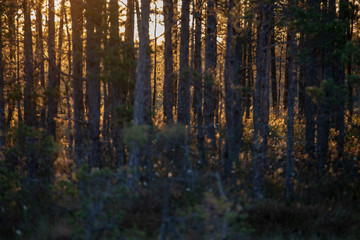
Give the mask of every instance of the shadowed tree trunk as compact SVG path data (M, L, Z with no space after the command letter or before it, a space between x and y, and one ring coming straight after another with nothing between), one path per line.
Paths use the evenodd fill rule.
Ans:
M34 95L34 91L33 60L33 48L31 24L30 12L30 4L27 0L23 0L24 18L24 53L25 57L24 64L25 81L24 100L24 113L25 121L26 125L31 126L36 126L36 115L34 114L36 111Z
M262 190L261 185L263 177L263 166L267 158L266 154L267 146L269 111L269 79L270 57L270 13L271 11L269 5L260 0L257 7L258 9L258 34L257 39L256 62L256 80L255 87L253 119L254 123L253 148L253 178L254 180L253 185L254 191L257 197L262 198Z
M90 167L101 167L101 145L99 136L100 132L99 128L100 126L100 61L99 54L100 56L101 37L102 33L101 29L103 4L102 0L88 0L86 6L86 28L87 34L86 57L86 89L88 108L88 126L89 148L88 155Z
M225 180L229 178L232 170L233 162L239 167L239 156L242 132L242 118L243 114L242 107L241 94L240 89L241 85L245 86L243 73L245 69L243 65L243 60L246 59L246 54L244 54L243 43L240 35L235 33L234 25L230 14L228 20L226 56L225 63L225 100L226 130L226 137L224 157L225 156L223 167L224 169L224 178ZM232 0L229 0L229 12L233 8L234 4ZM234 41L234 36L236 40Z
M17 29L16 22L17 22L15 14L17 9L17 4L12 0L8 5L6 12L7 22L6 20L8 30L7 34L9 41L9 58L7 62L10 65L15 67L12 70L8 71L8 75L11 82L10 87L14 88L17 83L17 77L16 72L20 70L17 67L17 58L16 60L17 46L18 44L16 40L18 35L16 35ZM16 97L7 97L7 111L6 126L9 127L14 117L14 114L17 101Z
M288 68L286 68L288 78L289 82L287 108L288 108L287 117L287 148L286 169L285 178L286 192L286 196L289 198L293 191L293 183L292 185L294 166L294 107L296 91L295 68L295 64L296 48L295 44L296 40L295 37L295 33L289 28L292 26L288 26L287 46L289 55L287 60L288 60L287 64ZM292 0L288 3L290 8L294 6L295 2L296 1ZM292 21L293 16L290 16L289 21ZM292 11L289 12L292 14Z
M202 31L201 26L202 19L201 14L201 8L204 0L197 0L195 6L194 18L195 18L195 34L194 49L194 69L193 73L194 91L194 104L196 119L197 126L197 130L198 150L200 163L202 166L206 165L205 152L204 140L203 117L203 108L202 110L203 102L203 91L202 70L201 47L202 47L201 40L201 35Z
M110 13L110 33L109 46L110 52L107 54L111 54L110 71L110 78L109 89L111 89L112 108L112 122L113 140L115 148L116 166L121 166L125 164L124 157L124 152L122 140L122 127L123 121L120 117L120 108L122 104L124 99L123 94L126 94L127 82L124 77L128 70L122 71L121 65L120 54L120 45L121 43L119 29L119 6L117 1L111 0L109 9Z
M57 114L57 102L59 87L57 80L56 62L55 41L55 11L54 0L49 0L48 3L49 4L48 13L49 17L48 22L48 44L49 66L48 85L46 93L47 99L47 125L46 123L47 134L53 136L55 140L56 127L55 122L55 118Z
M190 80L189 57L189 18L190 4L190 0L182 0L181 19L181 25L180 48L179 73L178 103L178 122L184 125L188 125L190 121Z
M151 98L145 96L148 91L146 89L147 74L149 66L148 64L149 32L150 0L141 0L141 16L139 30L139 55L137 63L136 84L135 88L134 105L134 125L139 126L147 124L146 120L147 110L146 106L149 106L150 103L145 102ZM133 178L131 184L134 185L135 181L139 180L140 176L141 151L140 143L134 140L132 146L130 154L129 163L129 167L134 171Z
M173 122L173 113L174 83L173 54L172 31L174 22L173 21L174 16L173 9L173 0L164 0L164 19L165 31L164 36L165 34L164 59L164 74L163 97L163 107L165 120L168 124Z
M348 6L348 1L344 1L347 2L341 1L344 4L346 4L347 10L348 11L344 14L349 18L349 25L347 28L347 40L348 42L352 41L353 37L354 29L355 16L356 16L355 12L355 8L351 6L352 7ZM352 82L349 78L348 81L348 95L347 108L349 112L349 117L348 121L352 123L353 109L354 100L353 97L353 91L354 91ZM352 64L353 56L351 52L350 54L347 66L347 76L351 76L353 69Z
M311 97L308 92L306 92L305 99L305 152L312 158L314 157L315 147L315 122L314 120L316 111L316 107ZM306 67L305 88L312 87L316 84L318 76L317 69L318 69L317 64L317 54L315 44L317 41L317 36L315 35L307 34L305 37L305 48L307 49L306 53ZM310 10L319 11L320 4L319 0L309 0L308 3ZM316 21L316 19L310 19L310 21Z
M246 95L246 119L250 119L251 96L253 95L253 91L251 90L254 82L253 65L253 46L252 41L253 43L252 30L253 22L252 18L250 18L247 24L248 24L247 28L248 42L248 51L247 58L248 56L247 65L247 74L248 78L246 84L248 91Z
M344 150L344 140L345 132L344 134L345 124L345 93L345 64L340 61L336 61L335 60L334 68L335 66L334 78L336 87L340 90L335 93L337 98L338 102L335 114L335 128L339 133L336 138L338 154L337 158L339 162L343 156ZM350 25L350 21L348 11L349 6L348 5L348 1L342 0L340 2L340 10L339 19L343 22L349 23L344 27L344 30L338 39L338 46L340 49L344 49L348 38L347 34L349 31ZM341 62L339 65L338 62Z
M84 129L83 125L84 119L84 112L83 89L83 75L82 71L83 67L83 45L82 41L83 25L83 0L71 0L71 7L72 29L72 34L73 68L73 90L74 112L74 122L75 134L74 138L75 142L75 158L78 165L80 165L84 156L83 147L83 139Z
M322 44L324 44L323 49L322 69L323 73L323 77L320 84L321 90L323 91L323 95L317 98L318 105L317 118L317 131L316 148L318 164L318 171L320 174L323 172L325 165L325 159L327 155L328 149L328 145L330 122L330 113L331 111L330 100L332 93L331 88L326 84L334 80L334 70L335 66L333 62L333 55L335 39L335 32L327 30L326 35L321 35ZM323 19L321 19L324 25L328 27L332 25L335 19L336 15L336 11L335 0L331 0L323 6L327 9L323 9Z
M33 61L32 36L31 23L31 19L30 15L31 11L29 2L25 0L23 2L24 24L24 58L25 56L24 65L25 80L24 99L24 110L25 124L30 127L36 127L36 100L34 94L34 90ZM27 176L29 179L36 177L37 159L35 159L33 150L31 146L33 140L31 136L27 136L25 140L26 142L26 150L25 148L26 156L26 162Z
M4 89L4 71L3 50L3 42L2 38L3 34L3 12L1 8L0 10L0 152L1 150L2 152L1 147L5 146L6 140L5 135L6 131L5 112L5 108Z
M290 50L291 40L291 33L289 27L288 27L286 35L286 55L285 70L284 89L283 102L283 106L285 110L288 109L289 93L290 77L291 72L287 70L290 69L291 59L291 53L290 55L291 49Z
M229 14L227 22L227 31L226 48L225 65L224 74L225 96L225 108L226 126L225 147L224 154L223 173L223 177L225 181L229 178L231 173L233 160L230 155L230 150L234 135L232 131L233 119L232 105L233 94L232 83L233 73L232 69L233 65L233 39L234 31L233 22L231 14ZM229 0L228 5L229 3L229 13L234 6L233 0Z
M216 67L217 53L217 36L215 4L215 0L207 0L207 18L205 46L205 65L204 88L204 119L205 129L207 137L211 140L213 150L217 149L216 148L215 132L214 121L214 117L216 101L215 96Z
M271 83L272 97L272 101L273 109L276 111L274 112L278 112L279 108L277 100L278 99L277 90L277 86L276 67L276 54L275 49L276 51L275 30L275 16L273 12L272 16L271 31Z
M43 4L43 0L41 0L37 2L36 7L36 33L37 35L36 40L35 61L35 65L38 66L37 75L38 80L40 83L43 92L44 90L45 92L45 76L44 61L43 30L42 28L43 24L42 11ZM43 101L43 103L40 107L40 121L39 125L42 129L46 127L46 108L45 101Z
M299 46L300 50L299 52L300 56L299 71L299 91L298 89L299 95L299 117L303 116L305 112L305 88L306 70L304 58L304 47L305 35L304 33L300 33Z

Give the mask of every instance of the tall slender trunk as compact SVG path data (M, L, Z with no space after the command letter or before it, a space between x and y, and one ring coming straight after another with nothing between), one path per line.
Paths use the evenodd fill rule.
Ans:
M306 97L305 90L306 92L305 88L306 70L304 58L303 53L304 55L304 48L305 34L301 33L300 34L299 46L300 48L300 53L299 80L299 112L300 118L305 112L305 95Z
M215 0L207 0L207 18L205 46L205 65L204 88L204 120L205 128L207 136L211 141L213 149L216 149L215 132L214 122L215 100L215 91L216 71L217 49L217 27L215 5Z
M42 27L43 25L42 10L43 4L43 0L41 0L37 2L36 7L36 31L37 35L36 40L36 50L35 65L38 66L37 76L40 83L40 84L42 91L45 91L45 79L44 58L43 33ZM39 125L42 129L46 127L46 107L45 102L44 100L42 104L40 107L40 121Z
M157 95L157 34L157 7L155 2L154 19L154 59L153 80L154 84L153 91L152 106L153 112L153 116L155 116L155 107Z
M290 76L291 72L286 69L290 69L291 59L290 48L292 43L290 42L292 41L291 38L292 38L291 33L289 28L289 26L287 30L286 43L286 52L285 71L284 87L283 102L283 106L285 110L288 109L289 93L290 81Z
M254 82L253 65L253 46L252 42L253 42L252 34L252 30L253 22L250 18L247 24L248 47L248 51L247 58L248 56L247 63L247 78L246 86L248 90L248 91L246 95L246 119L249 119L250 117L251 98L253 91L251 91Z
M17 37L16 33L17 31L16 18L15 14L17 10L17 6L14 1L11 1L8 6L8 8L6 12L8 31L9 45L9 57L8 64L15 67L8 72L10 81L11 82L10 87L15 88L17 84L16 71L18 70L17 67L17 61L16 57L17 47ZM16 98L7 98L7 115L6 126L8 127L10 126L13 119L16 104L17 100Z
M174 22L173 0L164 0L164 19L165 31L164 36L165 34L164 59L164 74L163 97L163 108L165 120L168 124L173 122L173 111L174 85L173 52L173 48L172 37L173 33L172 31Z
M5 135L6 131L5 112L5 108L4 89L4 70L3 51L3 42L2 38L3 34L3 13L0 9L0 152L1 150L2 152L1 147L5 146L6 140Z
M224 159L223 170L224 168L223 176L226 181L230 176L232 168L232 164L234 160L230 153L230 148L231 148L234 136L232 129L233 127L233 110L232 112L233 104L233 94L232 83L233 73L232 69L233 65L233 41L234 29L231 15L229 15L227 22L227 29L226 50L224 75L225 95L225 107L226 127L225 148L224 155ZM229 13L234 6L233 0L229 0L228 5L229 3Z
M83 147L84 121L84 111L83 88L83 45L82 41L83 29L83 0L71 0L71 7L72 29L72 34L73 68L73 84L74 118L74 123L75 133L74 137L75 143L75 158L79 166L81 164L84 157Z
M48 8L48 13L49 17L48 22L48 44L49 66L48 84L47 91L47 125L46 123L47 134L53 136L55 140L56 131L56 127L55 118L57 114L57 102L59 87L57 81L56 61L55 42L55 11L54 0L49 0L48 3L49 7Z
M110 74L111 78L109 86L112 92L111 94L112 104L112 123L113 139L115 150L116 166L121 166L125 164L124 156L124 152L122 138L122 129L123 119L120 118L119 112L124 99L123 94L126 94L127 82L124 77L119 74L119 72L122 69L120 57L120 42L121 44L119 29L119 6L117 1L111 0L110 3L110 31L109 48L112 55L110 64ZM129 75L129 69L125 69L124 73L126 71Z
M202 110L203 102L203 86L202 69L201 48L202 50L201 37L202 30L201 25L202 20L201 13L202 0L196 0L194 15L195 21L194 58L194 69L193 73L194 91L194 102L197 126L198 151L200 163L202 166L206 165L205 152L204 140L203 117L203 108Z
M24 65L25 79L24 102L24 111L25 123L29 126L36 126L36 113L35 115L36 108L34 92L33 59L33 46L31 24L31 20L30 15L31 11L30 8L30 4L27 0L23 0L24 16L24 50L25 60Z
M33 64L33 48L31 24L31 20L30 15L31 11L29 2L26 0L23 1L24 25L24 53L25 57L24 64L25 81L24 98L24 110L25 124L30 127L36 127L36 108L34 92L34 87ZM36 172L37 164L31 144L33 144L33 138L30 136L26 136L25 143L26 141L26 148L25 150L26 154L26 158L27 178L33 178L36 176Z
M135 58L134 39L134 31L135 27L134 14L134 0L128 0L127 3L126 19L125 26L125 49L124 54L126 61L125 61L127 68L127 77L126 86L123 90L123 97L126 103L133 103L134 89L135 84L136 64Z
M287 46L289 53L287 65L288 67L286 69L289 82L287 107L288 111L287 113L288 117L287 122L287 151L285 180L286 184L286 195L288 198L292 194L293 188L292 179L293 181L294 161L294 107L296 91L295 66L295 59L296 49L295 43L296 41L294 32L288 29ZM289 4L291 8L294 4L294 0L290 1Z
M16 70L16 74L17 86L19 89L21 85L20 76L20 39L19 30L20 26L19 21L20 16L18 15L17 14L16 21L16 66L17 64ZM18 124L22 123L23 121L23 116L21 108L21 101L22 97L16 99L17 110L18 116ZM24 90L24 94L25 96L25 92ZM24 16L25 18L25 13ZM24 33L25 35L25 30ZM24 40L25 42L25 37Z
M271 84L272 96L272 100L273 110L274 108L275 112L278 112L279 108L277 100L278 99L277 92L277 85L276 66L276 50L275 29L275 16L273 12L272 14L271 33Z
M270 57L270 21L269 17L270 13L270 7L262 1L258 3L258 31L257 42L256 65L257 69L255 89L253 118L254 124L253 147L253 161L254 181L253 185L255 194L261 198L262 196L262 191L261 186L263 175L263 166L267 158L266 154L267 148L268 127L269 115L269 79Z
M179 67L179 62L177 61L179 58L179 50L178 52L179 44L179 39L178 34L179 36L178 25L178 20L179 16L178 7L179 3L177 2L180 0L173 0L173 8L174 12L173 19L173 34L172 34L174 38L173 47L173 51L174 59L176 59L174 65L174 72L178 72L179 70L178 65ZM178 74L174 74L174 81L173 88L174 86L173 93L173 101L174 111L177 115L178 111L178 92L179 76Z
M140 126L146 124L146 114L148 103L145 102L150 98L145 96L146 92L147 92L146 87L147 71L148 72L147 68L149 68L148 61L149 35L149 26L150 4L150 0L141 0L141 17L139 29L139 55L137 63L136 85L135 87L134 110L134 126ZM134 140L131 151L129 161L129 167L134 171L134 175L133 180L137 181L140 177L140 173L141 149L139 143Z
M103 5L102 0L87 0L86 9L86 26L87 34L86 57L86 89L88 108L88 126L89 148L88 155L90 167L101 167L101 145L99 136L100 132L100 78L99 80L100 72L100 68L99 49L101 45L101 39L102 11Z
M306 92L305 99L305 153L309 155L311 159L314 157L315 147L315 122L314 120L316 111L316 107L311 97L308 92ZM314 45L317 41L318 36L309 34L305 36L306 60L306 68L305 89L309 87L315 86L316 82L318 82L318 73L317 60L318 56L317 55L316 48ZM315 11L320 11L320 4L319 0L312 0L308 2L309 8ZM315 19L310 19L311 21L315 21Z
M181 124L188 125L190 121L190 80L189 57L189 18L190 4L190 0L182 0L181 17L181 26L180 49L179 72L179 78L178 101L178 122Z
M325 159L327 155L328 149L328 143L330 123L330 109L329 100L332 96L331 89L328 88L327 84L322 84L334 80L334 70L335 66L333 62L333 58L332 54L334 50L335 34L332 30L331 32L327 32L326 37L322 36L321 41L326 44L323 48L322 69L322 76L320 84L322 88L323 86L324 95L318 99L317 124L317 135L316 148L318 164L318 171L320 174L323 172L325 165ZM323 6L326 7L324 15L322 21L325 25L329 26L333 24L336 16L336 11L335 0L330 0Z
M344 140L345 132L344 134L345 126L345 97L342 90L335 93L338 100L338 105L336 109L335 116L335 128L339 133L336 138L338 154L337 158L339 162L343 156L344 150ZM346 68L344 63L342 64L335 64L335 70L334 74L335 84L339 89L345 89L345 70ZM340 2L339 19L343 22L349 22L349 10L348 1L342 0ZM345 27L344 32L341 39L339 38L338 48L344 49L348 38L347 33L349 32L350 24Z
M68 126L68 138L69 158L74 157L73 153L74 145L73 140L74 142L73 127L73 115L71 107L71 102L70 100L72 95L71 92L71 77L70 77L73 71L72 70L72 55L71 40L71 36L70 32L68 19L67 15L67 11L64 11L64 15L68 45L67 59L68 61L68 77L66 82L65 83L66 106L67 110Z

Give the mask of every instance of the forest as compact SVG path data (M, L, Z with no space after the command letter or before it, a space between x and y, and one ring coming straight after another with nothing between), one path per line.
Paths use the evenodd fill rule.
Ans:
M169 240L192 239L200 240L279 239L360 239L360 3L356 0L59 0L0 0L0 239L60 240L71 239Z

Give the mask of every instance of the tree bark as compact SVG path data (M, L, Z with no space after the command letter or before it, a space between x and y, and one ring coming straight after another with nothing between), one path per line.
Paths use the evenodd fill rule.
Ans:
M174 83L173 54L172 31L174 22L173 21L174 16L173 5L173 0L164 0L164 23L165 31L164 36L165 34L164 53L164 74L163 97L163 108L165 120L166 122L171 124L173 121L173 113Z
M316 111L316 107L311 97L308 92L306 92L305 99L305 153L309 155L310 159L314 157L315 147L315 122L314 120ZM318 58L315 45L317 41L317 36L315 35L308 34L305 36L305 40L306 58L306 67L305 88L312 87L316 84L318 76L317 58ZM320 3L319 0L312 0L308 2L310 10L319 11L320 7ZM311 22L315 21L315 19L310 19Z
M43 24L42 11L43 4L43 0L41 0L37 2L36 7L36 31L37 35L36 40L36 48L35 52L36 56L35 59L35 65L39 67L38 68L37 74L38 80L42 89L42 91L45 91L45 79L44 58L43 33L43 29L42 28ZM46 107L45 102L44 100L42 104L40 107L40 120L39 125L40 127L45 129L46 125Z
M217 27L215 5L215 0L207 0L207 25L206 29L205 50L205 65L204 88L204 119L205 129L207 137L211 140L213 150L217 149L216 148L215 131L214 123L215 101L215 91L216 71L217 49Z
M30 127L36 127L36 100L34 94L33 57L33 44L32 40L31 19L30 17L31 9L30 5L28 1L24 0L23 2L24 24L24 58L25 56L24 65L25 80L24 99L24 110L25 124ZM31 146L33 142L33 136L26 136L25 139L26 148L25 150L26 156L26 160L27 178L31 179L36 176L37 160L34 155L34 151ZM19 111L21 112L21 108Z
M90 168L93 167L101 167L101 145L99 136L100 130L99 131L100 123L100 81L99 77L100 73L100 61L99 56L100 54L99 49L101 45L101 36L102 10L103 4L101 0L87 0L86 9L86 26L87 34L86 57L86 89L88 108L88 127L89 149L88 154Z
M275 50L276 50L275 30L275 16L273 12L272 14L271 34L271 82L272 98L272 102L273 108L276 113L278 112L279 108L277 100L278 99L277 90L277 85L276 66L276 54Z
M254 191L257 197L262 198L262 192L261 185L263 177L263 166L267 158L266 154L267 148L268 127L269 115L269 79L270 57L270 6L262 1L258 3L258 34L257 39L256 62L256 68L257 70L255 87L253 119L254 124L253 147L253 178L254 180L253 185Z
M134 110L134 126L140 126L146 124L146 112L148 109L145 108L150 104L145 101L150 99L145 96L147 91L146 88L147 73L150 66L148 64L149 32L150 0L141 0L141 17L139 29L139 55L137 63L136 85L135 87ZM130 155L129 164L130 169L134 170L133 182L140 179L140 175L140 168L139 170L141 159L141 151L140 144L134 140Z
M75 158L79 166L81 164L84 157L83 146L83 139L84 129L83 125L84 117L84 111L83 88L83 45L82 41L83 29L83 0L71 0L71 6L72 28L72 33L73 69L73 90L74 112L74 122L75 134L74 138L75 146Z
M6 131L5 112L5 108L4 87L4 67L5 69L3 58L3 42L2 38L3 34L3 13L0 9L0 151L2 151L1 147L5 146L6 142L6 136L5 138Z
M117 1L111 0L110 3L110 34L109 45L111 57L110 68L110 78L111 76L109 87L112 91L112 115L112 122L113 140L115 148L116 166L122 166L125 164L123 144L122 137L122 129L123 119L120 118L120 107L122 106L124 98L122 94L126 94L127 82L122 75L122 70L120 55L120 45L121 43L119 29L119 6ZM124 73L126 73L130 69L125 69Z
M295 55L296 53L295 44L296 40L294 31L288 30L287 45L289 53L287 67L286 69L289 82L287 109L288 107L287 118L288 116L287 123L287 148L286 169L285 178L286 192L286 196L290 197L293 191L293 185L292 180L293 182L294 162L294 107L296 91L296 83L294 70L295 70ZM295 1L292 1L288 4L292 7Z
M178 101L178 121L180 124L187 125L190 123L190 80L189 57L189 18L190 4L190 0L182 0L181 19L181 26L180 49L179 72L179 78Z
M48 85L46 94L47 98L47 125L46 123L47 134L52 136L55 140L56 130L55 118L57 114L57 101L59 88L57 80L56 62L55 39L55 11L54 0L49 0L48 3L49 4L48 13L49 17L48 22L48 44L49 66Z
M200 165L205 167L206 163L205 152L204 140L203 117L203 108L202 110L203 102L203 86L202 69L201 48L202 50L201 37L202 30L201 27L202 18L201 15L201 8L203 1L201 0L197 0L195 6L194 19L195 17L195 26L194 57L193 75L194 89L194 103L196 119L197 127L198 152L199 156Z
M33 46L31 25L30 10L30 4L27 0L23 0L24 18L24 52L25 58L24 67L25 79L24 102L24 113L25 121L26 125L31 126L36 126L36 108L34 92L33 59Z
M136 62L135 58L134 39L135 20L134 19L134 0L127 0L127 7L125 27L125 49L124 54L126 61L125 61L127 68L127 80L125 89L123 89L123 97L125 102L133 104L134 100L134 90L136 74Z

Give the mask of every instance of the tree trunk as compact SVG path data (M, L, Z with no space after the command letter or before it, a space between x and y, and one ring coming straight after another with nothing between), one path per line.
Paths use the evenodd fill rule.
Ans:
M288 109L287 116L288 114L287 125L287 151L285 180L286 190L286 195L288 198L292 194L293 188L292 179L293 181L294 161L294 107L296 91L296 83L294 69L295 71L295 56L296 52L295 45L296 40L295 39L295 34L292 30L288 30L287 44L289 55L287 64L288 68L286 68L288 78L289 82L288 95L288 100L287 105ZM292 0L289 7L292 7L294 3Z
M299 78L299 112L300 118L305 113L305 109L306 107L305 102L306 92L305 87L306 71L306 67L304 59L305 58L301 55L300 61ZM300 34L300 38L299 42L300 52L302 54L304 54L304 50L305 34L301 33Z
M216 71L217 49L217 36L215 4L215 0L207 0L207 25L206 29L205 50L205 65L204 88L204 119L205 129L207 137L211 140L213 150L217 149L216 148L215 133L214 121L215 101L215 91Z
M190 80L189 57L189 18L190 4L190 0L182 0L181 19L181 27L180 50L179 75L178 103L178 121L180 124L187 125L190 123Z
M271 33L271 84L272 96L272 100L273 108L276 113L278 112L279 108L277 100L278 99L277 92L277 85L276 66L276 54L275 50L276 50L275 30L275 16L273 12L272 14Z
M233 104L233 91L232 86L233 70L232 72L234 55L233 52L233 41L234 29L231 15L229 14L227 22L227 31L226 48L224 80L225 90L225 108L226 126L225 149L224 153L223 176L225 182L230 176L234 159L232 158L230 149L232 145L234 134L232 129L233 127L233 110L232 112ZM228 5L229 3L229 13L234 6L233 0L229 0Z
M308 92L306 92L305 99L305 153L309 155L310 159L314 157L315 147L315 122L314 120L316 111L316 107L311 97ZM317 40L317 36L308 34L305 38L305 47L307 56L306 61L306 68L305 89L311 87L315 86L318 77L317 56L316 48L314 44ZM310 9L314 9L316 11L320 11L320 5L319 0L312 0L308 3ZM310 19L311 21L315 21L315 19Z
M34 91L34 87L33 64L33 51L31 23L30 12L31 12L29 3L27 0L23 0L24 16L24 52L25 58L24 67L25 79L24 102L24 111L25 123L29 126L36 126L36 111Z
M24 58L25 56L24 65L25 80L24 99L24 110L25 124L30 127L36 127L36 100L34 94L34 87L33 64L33 58L32 39L31 20L30 15L31 11L29 2L25 0L23 2L24 24ZM26 159L27 177L31 179L36 176L36 172L37 164L31 144L34 142L32 136L26 136L25 142L26 146L25 153L26 151Z
M127 68L127 77L126 86L123 90L123 97L126 102L133 104L134 88L135 84L136 72L135 49L134 48L134 31L135 27L134 14L134 0L127 0L127 7L125 27L125 49L124 54L126 61L125 61Z
M155 116L156 112L155 107L156 107L157 89L157 7L155 2L154 19L154 57L153 80L154 84L153 91L152 105L153 113L153 117Z
M287 30L286 43L286 51L285 76L283 101L283 106L286 111L288 108L289 89L290 85L290 75L288 74L291 74L289 70L287 69L290 69L291 59L290 53L291 39L291 33L289 28L289 26Z
M6 143L5 133L6 133L5 111L4 87L4 71L3 52L3 42L2 38L3 34L3 20L2 22L3 17L3 13L0 9L0 151L2 151L1 149Z
M168 124L173 122L173 113L174 83L173 54L172 31L174 22L173 21L174 16L173 9L173 0L164 0L164 19L165 31L164 36L165 34L164 59L164 74L163 97L163 107L165 120Z
M150 104L145 101L150 99L144 95L148 92L146 89L147 74L149 66L148 64L149 32L150 0L141 0L141 17L139 29L139 55L137 65L136 84L135 88L134 109L134 126L140 126L146 124L146 112L148 109L145 108ZM141 150L139 143L134 140L130 155L129 164L130 169L134 170L133 182L140 179L140 172Z
M83 146L83 136L84 132L83 128L84 116L83 86L83 45L82 41L83 25L83 0L71 0L72 33L73 69L73 90L74 112L74 122L75 134L74 138L75 142L75 158L79 166L81 164L84 157Z
M267 148L268 127L269 115L269 79L270 57L270 21L269 17L270 13L270 7L261 1L258 5L258 29L257 44L256 65L257 69L254 100L254 107L253 116L254 126L253 149L253 159L254 183L253 185L255 194L260 198L263 196L261 186L263 175L263 165L267 158L266 154Z
M15 67L13 69L9 71L9 78L11 82L10 87L15 88L18 82L16 72L20 70L17 67L17 58L16 60L17 54L17 46L18 44L16 40L17 40L17 31L16 18L15 14L17 10L17 6L15 2L11 1L8 6L8 8L6 12L8 31L9 45L9 57L8 64ZM10 127L12 122L15 110L15 106L17 102L17 98L13 97L14 98L7 98L7 105L8 107L7 114L6 127Z
M55 11L54 0L49 0L48 3L49 4L48 13L49 17L48 22L48 44L49 66L48 84L47 91L47 123L46 127L47 131L47 134L53 136L55 140L56 131L55 118L57 114L57 102L59 87L57 81L56 61L55 42Z
M113 92L112 93L112 122L113 140L115 148L116 166L122 166L125 164L123 144L122 137L122 129L123 119L120 118L120 108L122 104L124 99L123 94L126 94L127 82L120 73L122 69L120 57L120 45L121 43L119 29L119 6L117 1L111 0L110 3L110 34L109 45L111 57L110 68L110 88ZM129 73L129 69L125 69L124 74Z
M42 28L43 24L42 14L43 0L40 0L36 5L36 31L37 35L36 40L36 50L35 65L38 66L37 76L40 83L40 85L42 89L42 91L45 91L45 78L44 59L44 55L43 36L43 32ZM40 113L40 122L39 126L45 129L46 125L46 108L45 101L41 101L43 102L41 106L39 107L41 108Z
M202 108L203 104L203 90L202 71L201 46L202 48L201 41L201 35L202 31L201 26L202 17L201 16L201 12L202 0L196 0L194 16L195 20L195 31L194 54L194 69L193 73L194 91L194 101L195 111L197 126L197 130L198 150L200 165L205 166L206 165L205 152L204 140L203 119L203 112Z
M246 85L248 91L246 95L246 119L250 119L251 96L253 92L252 89L251 91L254 82L253 65L253 57L252 30L253 20L249 19L247 25L248 46L248 51L247 58L248 56L247 65L247 75L248 77Z
M99 48L101 45L101 34L102 13L103 3L99 0L88 0L86 6L86 19L87 17L86 26L87 34L86 57L86 88L88 108L88 126L89 148L88 154L90 168L95 167L101 167L101 145L99 136L100 118L100 78L99 80L100 70Z

